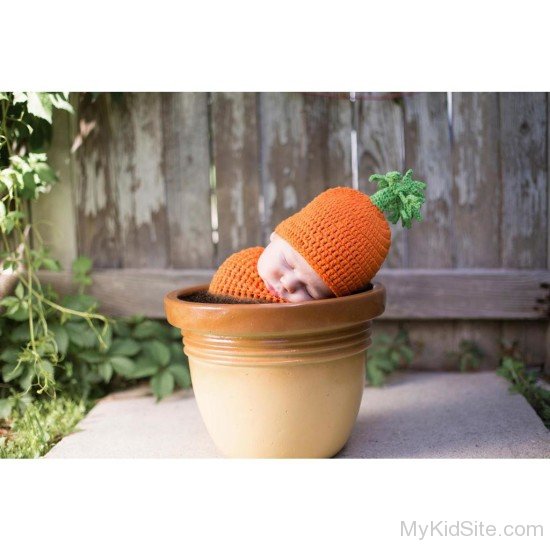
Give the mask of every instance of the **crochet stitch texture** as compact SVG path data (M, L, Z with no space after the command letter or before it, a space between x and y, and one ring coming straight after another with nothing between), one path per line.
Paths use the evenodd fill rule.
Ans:
M351 294L366 286L380 268L388 253L391 242L391 231L385 216L367 195L357 190L345 187L335 187L324 191L298 212L283 221L275 228L275 232L289 243L295 250L299 252L337 297Z
M265 285L263 280L258 273L257 266L259 258L265 247L258 246L244 249L233 254L228 257L217 270L209 285L209 293L222 296L231 296L238 299L251 300L257 300L276 303L286 303L286 301L271 294Z

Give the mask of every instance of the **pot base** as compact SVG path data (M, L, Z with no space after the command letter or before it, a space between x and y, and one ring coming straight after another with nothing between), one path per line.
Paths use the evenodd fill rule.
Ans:
M351 434L359 409L364 387L366 352L326 362L272 365L255 367L213 364L207 361L190 357L191 375L200 412L207 429L214 442L225 456L247 458L322 458L335 456L343 447Z

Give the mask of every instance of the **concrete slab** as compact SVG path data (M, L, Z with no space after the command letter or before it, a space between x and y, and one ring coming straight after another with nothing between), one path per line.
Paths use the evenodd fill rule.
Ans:
M404 372L395 374L388 385L382 388L366 388L356 426L348 443L338 456L344 458L550 458L550 434L534 411L522 396L509 393L507 382L493 372L471 373L438 373ZM158 404L141 389L109 396L101 401L78 426L78 431L66 437L50 451L46 458L199 458L220 456L207 434L191 391L180 392Z

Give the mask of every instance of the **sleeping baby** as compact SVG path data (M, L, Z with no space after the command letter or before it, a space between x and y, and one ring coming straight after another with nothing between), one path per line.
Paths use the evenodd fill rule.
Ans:
M391 244L391 234L388 222L396 223L401 219L404 227L410 227L413 219L421 220L420 208L424 202L425 183L413 180L412 169L403 174L389 171L386 175L374 174L369 180L378 183L378 191L370 196L352 188L336 187L325 190L298 212L279 223L271 234L268 246L246 248L229 256L216 271L208 289L209 294L221 298L226 297L245 302L291 303L345 296L358 292L367 287L384 262Z

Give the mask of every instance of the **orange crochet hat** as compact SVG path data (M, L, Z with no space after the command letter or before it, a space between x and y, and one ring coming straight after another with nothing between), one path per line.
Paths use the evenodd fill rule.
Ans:
M389 172L385 175L375 174L369 179L378 183L378 191L370 197L360 191L345 187L330 188L319 195L297 213L278 224L274 231L289 243L308 263L337 297L354 293L367 285L381 267L388 253L391 242L391 233L384 212L392 223L402 220L403 226L410 227L413 219L422 220L420 209L425 199L423 192L426 184L412 179L412 169L404 175L398 172ZM215 275L208 292L246 299L256 299L277 302L286 302L270 294L257 272L257 261L264 248L256 247L239 252L229 257Z
M389 225L383 214L365 193L346 187L336 187L327 190L320 194L301 210L283 221L275 227L275 232L289 243L308 263L337 297L350 294L366 286L384 262L391 243L391 233Z

